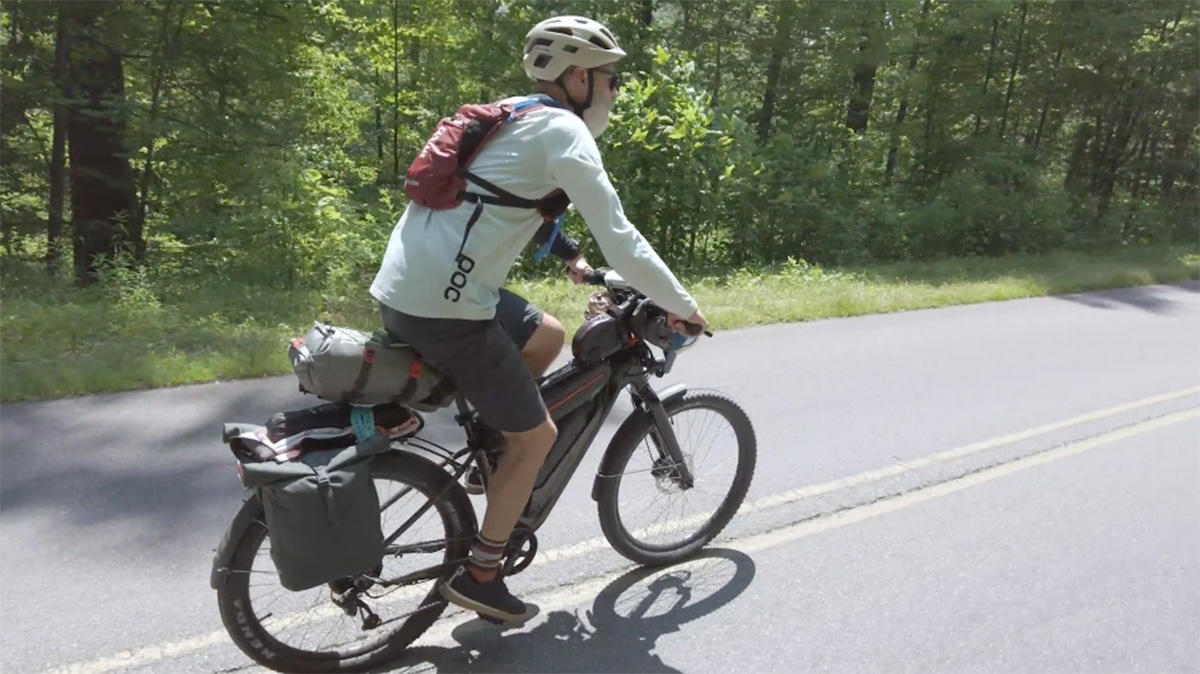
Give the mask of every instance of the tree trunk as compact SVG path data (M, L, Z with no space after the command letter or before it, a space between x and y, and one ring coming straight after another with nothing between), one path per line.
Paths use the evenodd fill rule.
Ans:
M896 117L894 126L896 130L893 134L895 137L889 150L886 162L884 181L884 185L890 185L891 183L896 163L898 151L898 131L902 126L906 118L908 110L908 100L906 95L901 101Z
M725 40L717 39L716 46L714 72L711 95L711 104L713 108L718 108L720 104L721 81L722 67L722 46ZM725 16L727 9L727 0L720 0L718 7L718 12L719 16Z
M495 51L493 47L495 40L495 22L496 14L500 4L499 0L488 0L488 9L486 25L481 32L480 40L482 44L481 52L485 54ZM479 101L491 101L494 82L493 84L490 69L494 67L492 60L485 58L478 58L480 88Z
M46 262L48 271L52 276L57 274L61 255L61 243L63 232L63 212L65 189L67 119L66 93L68 89L70 47L66 11L61 5L58 10L54 65L55 99L53 105L53 128L52 155L49 171L49 199Z
M1145 157L1151 141L1148 137L1144 137L1139 141L1138 147L1133 164L1133 174L1131 178L1130 193L1130 204L1131 212L1136 211L1140 205L1140 199L1142 188L1142 183L1146 174L1144 167Z
M1097 129L1088 124L1083 124L1077 129L1074 145L1068 163L1064 184L1064 188L1075 191L1082 188L1082 180L1088 147Z
M764 144L770 135L784 56L787 52L788 41L792 33L795 5L795 0L782 0L779 4L777 25L767 70L767 79L762 105L758 114L758 123L757 132L759 143Z
M1010 69L1010 75L1007 88L999 136L1002 140L1005 134L1012 97L1014 91L1015 77L1019 68L1020 60L1022 54L1024 31L1026 21L1028 6L1028 2L1022 2L1019 28L1017 42L1012 63Z
M1115 126L1110 122L1103 134L1103 140L1096 145L1089 168L1089 190L1094 193L1098 193L1102 166L1106 163L1115 135ZM1097 118L1097 128L1101 128L1102 119Z
M876 71L876 64L860 64L855 65L854 74L854 90L848 108L846 123L847 127L859 134L865 133L868 127L870 109L873 93Z
M392 133L393 176L393 185L399 185L401 182L399 170L400 166L398 144L399 124L399 38L398 20L399 8L398 0L392 0L393 53L393 84L392 93L393 101L392 120L393 124Z
M643 28L647 28L651 26L653 19L653 15L654 7L653 0L641 0L641 4L639 18L640 23Z
M870 111L877 68L877 57L873 43L875 34L874 17L873 12L867 19L860 36L859 59L853 69L853 90L847 107L846 126L858 134L864 134L868 127Z
M892 142L887 156L884 181L884 185L890 185L895 167L898 152L899 134L907 115L909 105L907 91L901 100L897 113L892 133ZM918 50L916 45L914 44L905 76L906 86L908 80L916 66ZM920 14L922 22L927 18L933 0L924 0Z
M973 135L977 135L981 132L982 117L982 113L980 109L986 104L986 98L989 86L993 73L995 51L996 51L999 22L998 18L992 20L992 30L985 77L980 101L976 111Z
M1100 167L1099 176L1099 200L1097 208L1097 216L1103 218L1109 210L1118 174L1121 168L1127 159L1126 150L1132 137L1132 134L1140 116L1140 110L1130 99L1126 112L1117 127L1113 141Z
M1129 181L1131 199L1131 203L1135 203L1140 192L1139 184L1142 174L1141 166L1145 160L1145 156L1149 146L1149 138L1143 137L1136 143L1137 149L1133 156L1132 169L1132 175Z
M380 167L384 166L384 143L386 134L382 124L382 105L379 94L384 86L380 79L378 68L375 69L375 90L376 92L374 105L375 121L375 132L377 156L377 160Z
M697 40L694 32L692 29L692 21L693 3L685 1L680 3L680 8L682 15L682 25L680 35L684 50L690 53L694 53Z
M1033 143L1034 150L1038 149L1041 142L1050 105L1050 97L1048 94L1044 101ZM1051 78L1051 85L1050 89L1054 90L1058 78L1065 41L1065 33L1059 42L1054 61L1054 71Z
M671 219L666 219L659 222L657 228L658 240L655 246L656 251L664 260L671 260L670 247L671 242L670 229Z
M174 57L174 45L178 44L189 6L181 3L173 41L169 39L168 33L171 5L164 5L161 30L161 45L157 60L152 87L149 121L152 126L157 121L160 111L167 69ZM151 177L154 173L153 162L155 154L156 136L151 134L143 142L147 152L143 170L140 177L137 222L144 223L147 209Z
M4 86L0 96L0 138L7 139L12 132L22 121L25 117L25 110L29 103L27 94L17 95L15 91L8 86ZM9 11L10 29L9 42L5 49L5 60L24 60L28 45L28 40L24 39L24 34L19 28L20 23L19 4L14 4ZM7 71L2 83L7 84L15 81Z
M937 155L934 146L936 107L939 83L931 79L927 93L925 105L925 131L923 141L923 153L921 185L925 187L929 187L936 183L935 177L939 176Z
M1162 186L1161 190L1164 197L1171 197L1180 168L1186 165L1185 159L1187 154L1189 133L1186 129L1181 129L1174 135L1172 147L1167 160L1164 164L1162 178Z
M22 25L21 3L15 2L5 2L4 7L9 26L9 36L0 60L4 72L0 74L0 158L6 165L13 160L14 153L10 149L10 135L23 123L27 124L37 138L40 145L45 146L35 126L30 122L26 112L29 107L39 106L40 101L33 100L36 96L30 87L24 86L30 74L20 72L38 60L33 54L36 46L28 37L29 33L36 32L36 26L30 31ZM16 218L4 217L0 219L0 245L5 255L11 255L14 248L17 225Z
M88 35L96 30L99 16L111 6L99 3L80 2L61 5L69 14L71 104L68 116L68 140L70 156L71 203L76 284L83 285L94 283L102 259L128 253L140 260L145 252L141 224L136 218L136 189L124 142L126 122L120 107L124 97L123 65L121 55L109 45Z

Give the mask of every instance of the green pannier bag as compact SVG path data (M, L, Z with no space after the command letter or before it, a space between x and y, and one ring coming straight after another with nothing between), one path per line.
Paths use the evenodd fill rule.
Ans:
M384 550L379 497L369 471L372 457L390 449L388 437L376 434L362 442L348 447L304 452L287 459L239 463L243 485L256 493L264 509L271 548L270 552L282 586L291 591L302 591L339 579L373 571L381 562ZM227 423L225 430L226 440L251 445L259 439L269 444L257 427Z

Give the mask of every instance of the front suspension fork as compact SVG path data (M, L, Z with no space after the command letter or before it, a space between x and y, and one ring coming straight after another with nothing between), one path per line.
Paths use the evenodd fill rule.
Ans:
M672 469L676 471L679 477L679 484L682 489L691 489L694 485L694 477L686 461L669 417L661 400L655 391L647 384L637 390L637 397L644 409L650 413L654 421L654 425L649 434L661 457L670 461Z

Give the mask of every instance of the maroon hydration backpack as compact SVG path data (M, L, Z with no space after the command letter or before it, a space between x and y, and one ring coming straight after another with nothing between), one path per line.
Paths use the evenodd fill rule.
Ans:
M517 103L470 104L461 106L453 117L442 119L408 169L404 186L405 194L419 205L436 210L455 208L465 200L477 204L467 229L479 218L483 204L536 209L547 222L564 213L570 200L560 188L539 199L527 199L511 193L481 178L468 170L477 153L502 125L512 121L522 114L549 105L562 106L548 97L538 95ZM468 192L468 181L483 188L492 194Z

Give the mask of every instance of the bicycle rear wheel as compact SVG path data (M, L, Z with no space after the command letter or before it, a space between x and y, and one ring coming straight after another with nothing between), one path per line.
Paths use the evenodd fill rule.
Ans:
M606 458L607 474L602 477L597 499L600 523L605 536L614 549L631 561L647 565L671 564L687 558L705 546L724 529L743 502L752 479L756 460L756 442L753 426L744 411L728 397L712 391L690 391L664 407L694 483L685 488L674 462L668 455L653 416L645 412L631 418L614 437L609 450L616 453Z
M302 673L361 671L393 660L435 622L448 605L436 590L453 569L453 563L467 556L476 521L469 499L450 476L425 459L396 450L373 458L371 472L380 497L383 532L387 535L396 530L428 502L437 498L389 547L374 577L392 581L407 575L412 582L394 586L374 584L359 597L366 609L354 603L352 614L336 602L329 584L296 593L281 587L270 555L266 521L258 498L249 498L242 508L251 508L254 520L236 544L229 571L218 590L218 602L223 623L236 645L257 663L277 671ZM364 627L364 617L373 613L381 620L377 627Z

